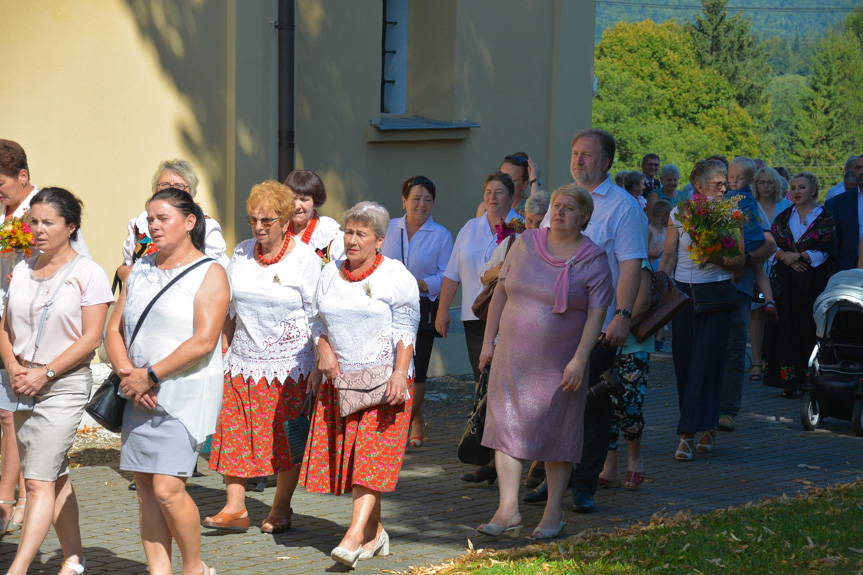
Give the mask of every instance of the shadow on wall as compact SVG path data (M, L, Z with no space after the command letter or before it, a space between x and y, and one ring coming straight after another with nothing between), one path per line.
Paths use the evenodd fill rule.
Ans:
M221 221L225 218L226 176L225 169L226 159L224 150L226 97L225 92L226 76L224 34L227 10L224 1L124 0L135 20L142 38L153 50L158 58L162 70L172 81L178 93L192 113L179 117L176 128L187 157L205 181L210 183L213 201L208 210L214 218Z

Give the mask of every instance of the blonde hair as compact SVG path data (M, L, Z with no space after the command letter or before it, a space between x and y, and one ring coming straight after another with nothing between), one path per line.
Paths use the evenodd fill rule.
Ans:
M193 166L187 161L183 159L163 160L154 175L152 181L152 190L154 194L159 191L158 186L159 180L164 172L172 172L184 180L189 187L188 193L194 198L197 192L197 187L199 183L199 178Z
M759 200L761 195L757 188L757 183L762 174L772 181L773 191L773 202L776 203L780 201L783 195L784 191L782 183L782 178L775 169L768 167L763 167L757 170L753 179L755 185L754 188L755 193L754 196L756 200Z
M566 195L575 201L580 211L588 216L582 227L582 230L586 229L594 209L594 202L589 192L584 188L575 184L567 184L555 190L551 196L550 202L550 206L554 204L556 197L560 194Z
M249 215L257 208L270 208L275 212L279 220L280 225L284 225L293 218L295 211L295 196L289 187L277 181L269 180L253 186L246 203L247 211Z

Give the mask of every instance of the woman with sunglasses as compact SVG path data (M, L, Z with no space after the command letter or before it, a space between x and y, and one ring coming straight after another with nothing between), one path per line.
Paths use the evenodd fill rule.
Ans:
M291 236L288 227L294 215L295 196L288 187L276 181L267 181L253 187L247 202L248 218L254 237L238 244L227 268L232 290L229 314L222 329L222 350L225 355L223 400L216 431L213 435L210 468L225 476L227 503L219 513L203 521L205 527L229 531L245 531L251 523L245 504L246 478L278 475L277 485L272 507L260 527L262 533L279 533L291 528L292 515L291 500L298 481L300 466L294 462L285 431L285 421L299 417L306 397L315 359L309 324L312 300L321 271L320 259L311 247Z
M116 270L116 278L124 282L133 263L142 256L159 251L151 240L148 229L147 212L143 211L140 215L130 220L127 226L127 236L123 244L123 253L124 263ZM171 188L185 191L195 198L199 181L197 173L188 161L181 159L167 160L160 163L153 177L152 184L152 194ZM205 224L204 253L224 266L228 265L227 245L223 237L220 225L216 220L206 217Z
M515 191L512 201L512 209L523 218L525 217L525 208L527 200L533 193L541 189L540 170L537 164L522 151L511 155L507 155L500 167L499 171L509 175L512 179L515 186ZM476 217L480 217L486 212L484 202L478 206Z
M453 243L451 232L433 220L432 211L436 195L436 188L431 180L423 176L416 176L405 181L402 186L402 201L406 216L391 219L381 251L384 256L402 262L416 279L420 294L420 322L417 335L414 360L415 368L414 391L409 442L410 447L422 447L427 425L422 409L428 368L435 337L438 336L434 324L437 313L443 276L452 251Z

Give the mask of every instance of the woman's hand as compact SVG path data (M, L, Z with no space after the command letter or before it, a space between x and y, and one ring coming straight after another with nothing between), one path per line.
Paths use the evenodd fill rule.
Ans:
M445 338L446 337L451 324L449 309L441 305L438 310L435 322L435 330Z
M481 283L485 286L489 285L493 281L497 280L499 277L499 273L503 263L503 261L495 266L491 267L485 272L481 278Z
M317 349L317 356L316 369L324 376L332 380L341 373L336 356L329 343L325 337L320 337Z
M541 173L540 169L536 163L532 158L528 158L528 171L529 183L540 178L540 173Z
M146 369L142 368L122 368L117 372L121 379L120 387L124 394L135 402L135 406L145 406L148 402L143 404L142 400L147 392L150 392L153 386Z
M387 383L386 400L391 406L402 404L409 398L409 393L407 385L407 377L400 371L394 370Z
M44 386L48 382L47 371L45 367L27 368L19 365L17 373L11 380L11 385L13 390L17 396L25 396L32 397L36 395Z
M154 391L150 389L139 398L135 403L137 407L150 410L155 409L158 402L157 396Z
M310 393L317 395L319 392L322 382L322 374L316 366L313 370L309 376L306 391L307 394Z
M419 279L417 282L418 288L420 293L428 293L429 289L427 284L425 280Z
M492 342L484 342L482 347L480 356L479 361L479 368L481 372L485 367L485 366L491 362L494 354L495 348L495 344Z
M570 392L577 391L581 386L583 382L587 366L587 362L583 361L578 357L574 357L565 367L561 384L564 392Z

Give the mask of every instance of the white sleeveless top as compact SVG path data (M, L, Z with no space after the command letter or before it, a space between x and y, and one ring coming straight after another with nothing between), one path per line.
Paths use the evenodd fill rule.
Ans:
M673 276L676 281L689 284L707 283L727 280L731 280L731 273L718 267L714 263L709 263L702 267L694 260L690 258L691 237L683 230L682 225L676 218L678 210L675 206L671 213L671 219L679 234L677 261Z
M200 266L185 276L161 296L148 313L128 353L131 363L139 368L155 364L174 352L181 343L193 336L194 299L211 265L218 264L214 261ZM214 432L222 401L223 377L221 350L218 343L211 352L190 368L163 380L157 391L158 402L170 416L179 419L199 444ZM142 257L134 264L127 280L127 295L123 316L125 339L130 340L138 319L151 300L165 285L195 262L170 270L160 270L155 264L156 253Z

